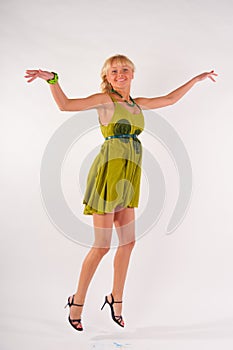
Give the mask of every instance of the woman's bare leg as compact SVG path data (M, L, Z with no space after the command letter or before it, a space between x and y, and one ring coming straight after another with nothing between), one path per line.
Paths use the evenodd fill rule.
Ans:
M134 208L125 208L115 212L114 218L114 222L118 236L119 240L119 245L115 255L114 262L114 276L112 292L115 301L123 301L123 293L130 257L133 248L135 244L135 217ZM114 306L114 312L116 316L120 316L122 311L122 304L117 302ZM109 294L108 299L111 303L111 297Z
M88 287L95 272L101 260L105 254L109 251L111 242L114 213L107 213L105 214L93 214L93 218L95 238L94 244L86 256L83 262L79 279L78 284L77 291L74 297L74 304L84 304L87 291ZM75 307L71 307L70 314L71 319L78 319L81 317L82 307L77 307L73 306ZM81 325L77 326L81 328Z

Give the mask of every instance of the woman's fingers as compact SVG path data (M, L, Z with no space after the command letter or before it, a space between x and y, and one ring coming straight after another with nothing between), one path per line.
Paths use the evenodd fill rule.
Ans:
M212 71L208 73L212 75L218 76L218 74L213 71L215 70L212 70Z
M207 78L209 78L214 82L216 82L216 79L215 81L214 76L218 76L218 74L214 72L214 70L212 70L212 71L203 73L198 76L199 80L203 80Z
M32 79L27 80L28 83L33 81L35 78L30 78ZM25 76L25 78L26 78L26 77Z
M213 71L215 70L212 70L212 71L208 73L208 79L209 77L212 81L216 82L216 81L213 76L218 76L218 74Z
M31 82L37 78L39 70L26 70L26 75L24 76L27 80L28 78L27 82Z
M212 76L208 76L212 81L216 82L216 81Z
M26 70L26 73L34 74L38 72L40 70Z
M28 75L26 75L25 78L29 80L27 80L27 82L31 82L36 79L36 76ZM28 78L29 78L30 79L28 79Z
M28 82L31 82L37 78L40 78L45 80L52 79L52 78L54 75L53 73L45 71L43 71L40 69L36 70L26 70L26 73L25 78L29 79Z
M36 75L34 74L27 73L25 76L26 78L30 77L34 77Z

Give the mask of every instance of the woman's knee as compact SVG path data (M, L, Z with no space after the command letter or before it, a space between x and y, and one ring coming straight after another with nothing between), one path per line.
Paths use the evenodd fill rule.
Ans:
M105 246L107 247L102 246L104 247L99 246L95 246L93 247L95 250L97 255L101 256L102 257L109 252L110 248L111 247Z
M130 250L132 250L134 247L136 242L134 241L136 240L131 240L128 242L123 243L123 242L118 245L121 246L125 249Z

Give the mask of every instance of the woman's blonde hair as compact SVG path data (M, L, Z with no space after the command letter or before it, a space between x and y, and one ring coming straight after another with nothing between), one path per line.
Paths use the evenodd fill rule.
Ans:
M132 68L133 72L135 71L135 67L133 63L127 56L119 54L116 54L116 55L109 57L105 62L102 68L101 73L102 82L101 83L101 91L104 93L110 93L110 92L112 88L111 84L107 81L107 73L110 67L112 66L113 62L117 64L118 65L127 65Z

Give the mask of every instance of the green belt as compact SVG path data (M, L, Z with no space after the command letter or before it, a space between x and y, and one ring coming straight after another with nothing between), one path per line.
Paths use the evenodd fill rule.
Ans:
M108 140L114 138L127 138L131 137L138 140L137 138L137 134L120 134L118 135L112 135L105 138L105 140Z

